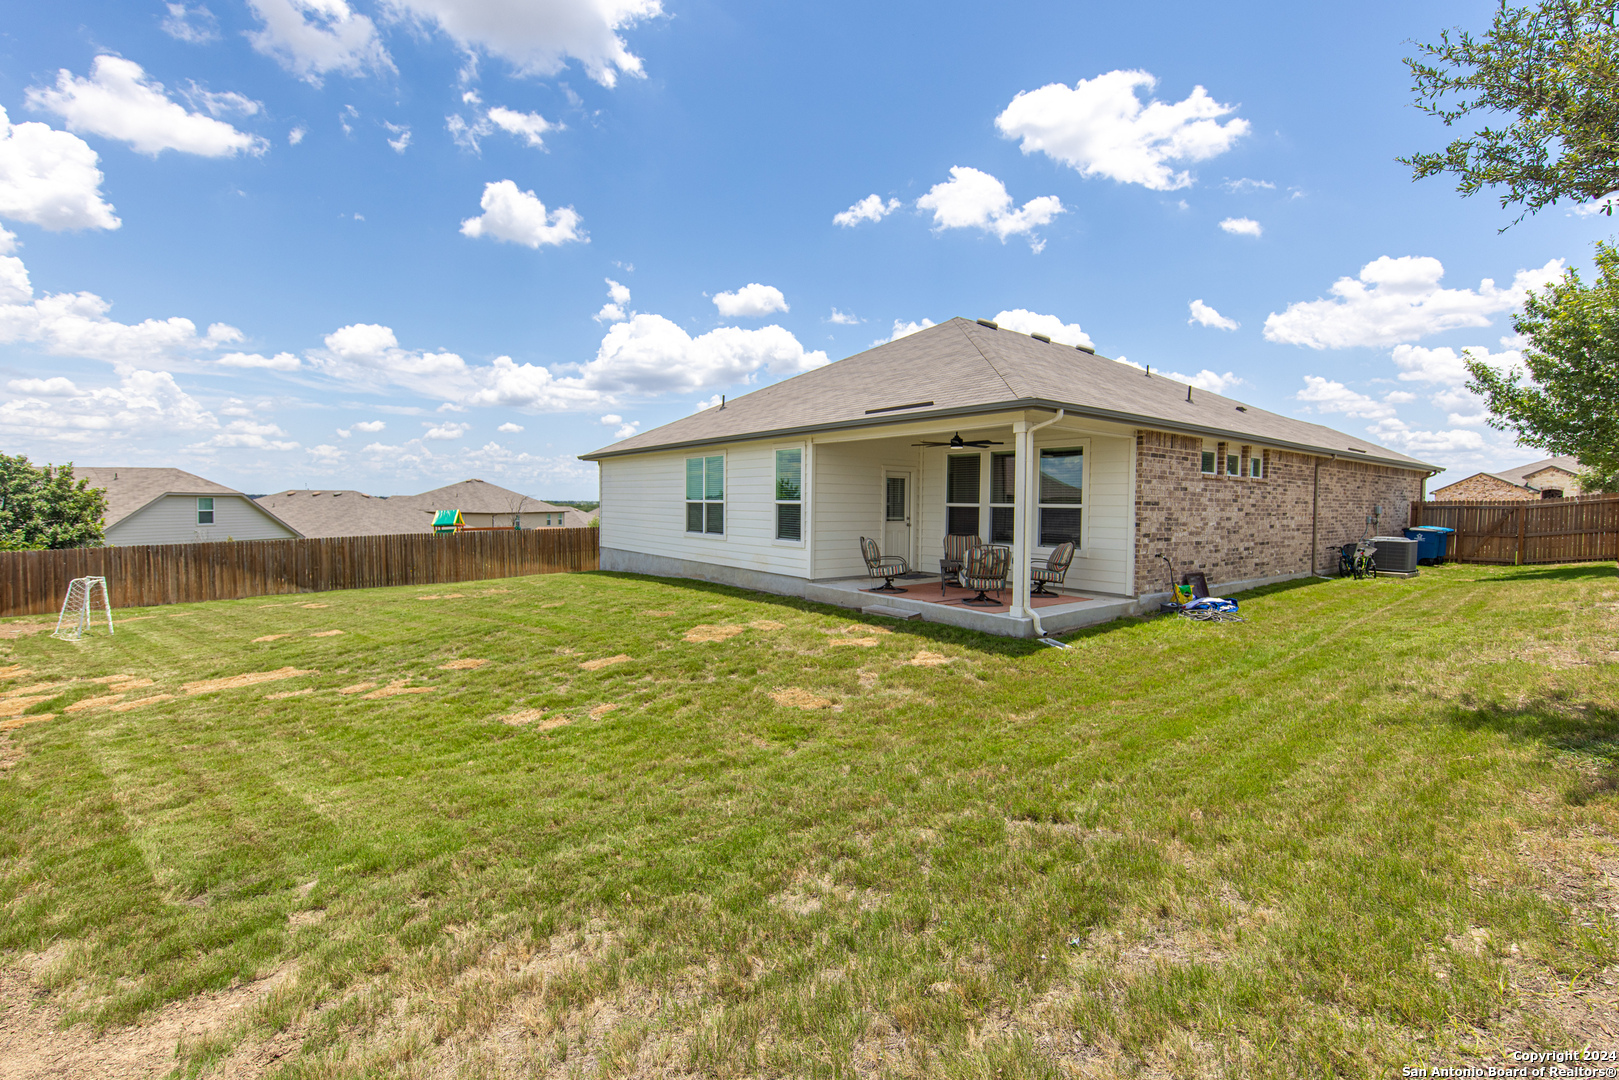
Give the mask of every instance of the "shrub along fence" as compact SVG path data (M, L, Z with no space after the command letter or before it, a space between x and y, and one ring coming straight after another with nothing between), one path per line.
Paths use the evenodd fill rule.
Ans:
M1595 495L1580 497L1515 501L1413 502L1411 525L1446 526L1456 530L1449 556L1460 562L1522 565L1619 559L1619 495Z
M599 530L594 528L549 529L446 534L415 534L0 552L0 616L57 613L73 577L105 576L113 607L120 608L415 584L435 584L559 572L595 570L599 567Z

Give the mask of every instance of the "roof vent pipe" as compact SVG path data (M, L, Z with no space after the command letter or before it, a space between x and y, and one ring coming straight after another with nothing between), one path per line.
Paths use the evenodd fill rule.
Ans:
M1192 387L1189 383L1187 390L1187 403L1193 403L1192 392Z
M1150 363L1146 365L1144 371L1145 377L1150 378Z
M721 406L720 404L720 409L725 409L725 397L726 396L722 395Z

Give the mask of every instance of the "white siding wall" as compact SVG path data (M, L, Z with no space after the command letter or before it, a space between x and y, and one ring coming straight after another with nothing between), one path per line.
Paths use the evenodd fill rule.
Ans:
M778 447L803 446L801 442L756 441L672 452L637 455L601 460L602 547L805 578L810 576L807 544L775 540L774 451ZM726 529L724 537L685 533L685 460L690 457L724 453L726 460Z
M214 525L197 525L196 496L182 495L166 495L120 521L106 531L106 543L122 546L223 541L229 538L239 541L251 540L293 538L296 534L278 523L243 495L214 495Z
M913 546L921 558L913 563L923 570L932 549L926 539L925 511L927 506L920 456L903 438L864 441L817 443L814 448L814 530L815 558L813 576L818 579L851 577L865 574L865 566L858 542L863 535L882 541L884 526L884 468L910 469L915 487L913 494ZM883 552L912 559L911 552Z
M1084 504L1086 547L1073 562L1064 584L1070 588L1125 595L1129 587L1129 567L1133 557L1134 497L1129 476L1134 449L1134 438L1094 434L1087 438ZM1082 440L1072 435L1050 433L1052 429L1036 433L1036 448L1071 446ZM1035 548L1036 559L1049 555L1050 548Z

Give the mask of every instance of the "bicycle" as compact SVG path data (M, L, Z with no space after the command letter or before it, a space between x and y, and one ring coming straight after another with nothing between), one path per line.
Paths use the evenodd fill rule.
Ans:
M1352 565L1353 576L1357 581L1368 576L1376 579L1377 573L1375 559L1376 547L1369 540L1363 539L1356 544Z

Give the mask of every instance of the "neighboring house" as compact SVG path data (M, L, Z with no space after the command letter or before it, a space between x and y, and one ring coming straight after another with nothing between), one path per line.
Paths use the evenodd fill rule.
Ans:
M119 546L297 538L300 532L243 493L174 468L91 468L74 466L74 478L88 480L91 487L105 489L108 497L103 536L106 544Z
M935 571L946 533L968 533L1013 548L1008 612L996 614L924 602L936 585L913 584L910 594L882 601L934 619L1012 635L1073 626L1152 606L1168 588L1167 556L1177 572L1199 571L1224 590L1336 570L1336 547L1362 536L1379 507L1378 533L1400 529L1437 467L1331 428L1271 413L1070 346L958 318L738 398L583 456L601 466L601 569L704 579L855 607L880 600L850 585L867 572L857 540L868 536L921 571ZM1098 604L1073 603L1032 618L1029 565L1069 539L1079 548L1064 585Z
M1494 501L1525 500L1579 495L1581 491L1578 474L1582 466L1575 456L1559 456L1496 473L1477 473L1459 481L1434 490L1431 494L1432 499L1453 501L1466 500Z
M478 479L472 479L416 495L374 496L348 489L295 489L258 497L258 503L294 525L306 536L323 537L431 532L435 514L442 510L461 510L465 528L510 528L518 522L524 530L542 528L585 527L587 521L576 509L557 506Z

